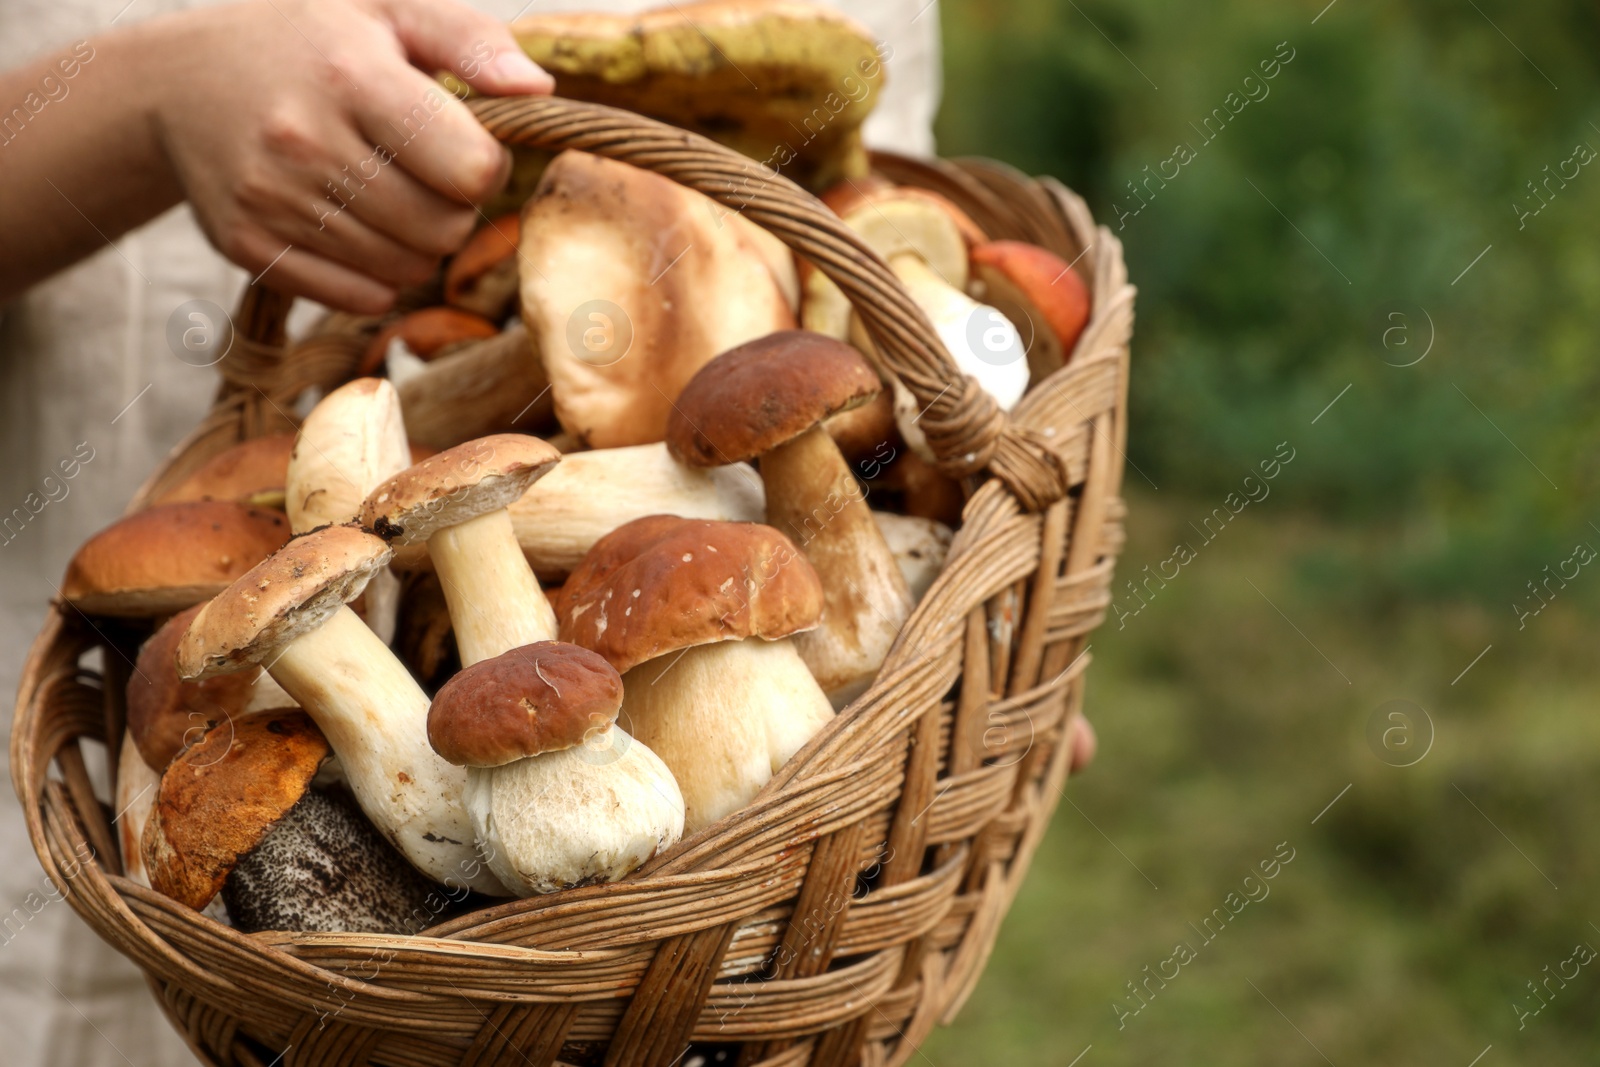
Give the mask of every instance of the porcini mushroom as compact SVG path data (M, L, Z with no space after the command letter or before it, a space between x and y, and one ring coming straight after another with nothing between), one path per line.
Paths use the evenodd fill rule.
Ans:
M363 502L375 487L413 463L396 387L379 378L358 378L328 393L306 417L295 442L286 477L286 508L294 533L301 534L322 526L348 523L357 519ZM358 612L387 645L393 638L400 593L397 577L385 569L372 576Z
M211 457L150 502L156 504L205 499L232 500L256 506L283 507L287 468L295 437L292 433L267 435L242 442Z
M831 719L834 710L788 638L815 625L822 611L822 587L813 566L785 536L768 526L651 516L631 522L599 540L562 588L560 607L562 639L595 650L623 675L622 726L663 760L679 784L685 805L684 828L690 834L747 804L778 769Z
M389 324L375 334L358 365L357 373L363 376L374 375L385 368L392 344L398 340L410 354L424 361L449 352L466 343L494 336L499 330L496 325L480 315L454 307L436 306L414 311Z
M885 80L883 56L871 31L848 15L824 6L792 0L734 3L713 1L672 3L636 13L533 11L512 23L511 30L527 53L558 79L563 97L599 102L657 118L718 140L817 191L844 176L863 176L868 165L861 132Z
M452 257L444 275L444 295L447 303L492 322L501 322L514 306L518 291L518 275L517 249L520 233L520 216L512 213L494 219L478 229L461 249Z
M449 762L468 767L465 797L479 842L495 875L512 891L524 897L621 879L682 835L685 805L676 781L662 760L615 722L623 697L623 680L603 657L575 645L545 640L466 667L436 693L428 718L432 746Z
M1065 260L1039 245L1003 239L974 246L970 256L972 275L969 287L976 297L997 309L1023 332L1031 378L1038 381L1066 365L1090 316L1091 298L1087 285Z
M302 798L329 751L327 742L308 717L297 710L225 723L180 755L161 777L160 789L142 840L144 862L152 888L198 912L215 897L239 858L260 844L275 824Z
M570 150L554 159L524 211L521 238L521 311L548 373L556 415L563 428L589 447L607 448L661 441L673 398L694 372L725 348L794 324L793 260L783 244L738 214L662 176L626 164ZM782 280L773 271L787 265Z
M191 501L154 506L128 516L89 538L70 561L59 591L66 602L84 614L142 618L165 616L211 597L283 545L291 533L282 513L254 508L231 501Z
M564 455L559 465L529 488L509 509L516 537L537 576L554 580L566 576L600 537L636 518L659 514L727 521L761 521L766 511L761 481L753 469L743 463L714 468L694 468L672 458L663 442L653 444L582 451Z
M825 604L820 625L795 637L796 650L837 707L846 704L869 685L911 611L912 597L848 465L823 425L830 416L865 403L880 392L880 380L865 359L848 344L808 331L783 331L739 346L715 358L684 387L669 423L667 444L674 457L698 467L759 458L769 524L798 544L821 578Z
M258 666L207 680L185 680L179 676L176 661L179 642L204 605L196 605L168 619L141 648L126 688L126 718L129 737L149 768L160 774L184 748L217 724L251 712L292 707L295 702Z
M361 523L399 546L425 543L444 590L464 666L499 654L509 648L556 637L556 618L518 544L507 507L561 460L560 453L539 438L503 433L480 439L442 452L398 474L376 488L362 507Z
M298 434L286 475L286 509L296 535L324 526L349 523L358 517L363 502L375 487L412 463L399 397L390 382L375 378L358 378L328 393L308 414Z
M383 540L352 526L328 526L297 538L208 603L181 639L176 662L184 678L207 678L260 663L313 718L338 755L350 788L370 820L413 865L438 882L452 877L493 895L506 892L475 856L470 822L460 802L465 773L440 759L427 743L426 722L429 700L401 662L346 605L387 562L392 551Z
M969 250L983 235L966 215L939 194L906 187L864 189L856 196L839 198L839 214L889 266L927 316L961 372L974 377L1005 411L1021 400L1030 379L1023 342L1014 324L994 308L974 300L964 292L970 275ZM806 324L837 335L843 293L818 271L808 276ZM922 406L897 378L893 382L897 422L908 445L933 460L918 422ZM848 336L872 356L872 341L854 318L842 317L852 324Z
M440 911L446 891L433 886L381 837L342 788L312 787L252 849L241 856L222 886L222 898L234 926L243 932L288 931L416 934Z
M920 601L945 565L953 535L951 528L936 520L884 511L874 510L872 515L901 572L914 602Z

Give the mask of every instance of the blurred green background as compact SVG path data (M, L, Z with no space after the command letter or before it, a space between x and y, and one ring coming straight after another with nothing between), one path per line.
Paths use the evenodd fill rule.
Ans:
M1290 1064L1593 1064L1600 1061L1600 965L1573 963L1576 945L1599 946L1600 743L1592 621L1600 604L1600 568L1583 563L1600 544L1597 310L1600 258L1591 223L1600 211L1600 15L1592 3L1479 0L1168 3L1150 0L943 0L947 96L938 131L943 155L984 154L1068 181L1121 238L1139 296L1132 389L1129 543L1119 568L1119 610L1095 636L1087 702L1102 745L1092 772L1071 783L981 984L954 1028L938 1031L923 1051L933 1064ZM1210 544L1194 530L1283 441L1296 457ZM1209 944L1193 930L1285 841L1295 857ZM1138 600L1126 584L1183 541L1199 550L1177 578ZM1197 956L1142 1003L1131 991L1183 941ZM1195 154L1166 184L1142 184L1182 142Z

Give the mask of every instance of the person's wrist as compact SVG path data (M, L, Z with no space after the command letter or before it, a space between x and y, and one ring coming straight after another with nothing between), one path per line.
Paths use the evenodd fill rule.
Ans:
M185 194L171 147L171 133L177 102L188 92L187 79L201 44L191 23L200 12L183 12L162 16L104 36L95 43L101 58L117 76L107 80L118 87L119 105L132 131L148 140L141 155L153 163L148 179L176 204ZM184 63L185 54L192 62Z

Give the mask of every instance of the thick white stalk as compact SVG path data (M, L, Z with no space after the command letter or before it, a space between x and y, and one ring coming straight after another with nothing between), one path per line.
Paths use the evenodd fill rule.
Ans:
M749 639L700 646L643 663L625 674L621 724L662 759L677 780L685 802L684 832L692 833L749 803L778 767L830 718L833 710L788 641L767 642Z
M558 578L570 573L598 539L628 522L647 515L666 514L687 518L726 521L763 521L764 501L760 480L746 463L706 469L688 467L672 458L664 443L572 452L509 507L516 537L534 570L542 577Z
M143 862L142 839L145 825L156 802L161 775L149 767L139 752L130 732L125 730L119 757L114 816L123 860L124 876L142 886L148 887L150 883Z
M471 822L463 802L465 770L445 762L429 745L426 727L430 701L399 660L348 607L341 607L322 627L291 640L267 666L273 678L315 720L338 755L353 794L372 823L424 874L453 887L465 885L494 896L508 894L476 853Z
M598 737L572 748L542 754L495 768L469 768L465 800L492 872L519 897L552 892L577 886L618 881L682 836L684 811L680 791L666 765L649 749L615 725Z
M740 661L770 692L782 698L769 703L763 702L757 705L766 711L765 722L771 771L775 773L834 717L834 707L817 687L795 641L791 638L775 641L748 640L741 643L749 654Z
M766 453L760 469L767 488L768 523L791 539L816 569L824 591L824 610L818 627L794 637L799 654L836 707L842 707L868 687L914 606L905 580L849 468L827 431L819 426Z
M960 370L977 378L1003 410L1009 410L1022 398L1030 378L1025 347L1016 327L997 310L976 301L935 273L919 256L903 253L890 259L890 267L905 285L910 296L929 317ZM1048 328L1040 322L1035 328Z
M503 508L434 533L427 542L445 596L463 666L469 666L527 644L557 639L558 622L517 542L509 512Z

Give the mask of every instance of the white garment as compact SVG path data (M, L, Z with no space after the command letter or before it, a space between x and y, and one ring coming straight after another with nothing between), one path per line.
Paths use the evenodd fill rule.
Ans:
M0 707L10 708L23 660L75 545L116 518L136 487L205 412L216 385L215 371L189 365L173 355L166 339L168 318L181 304L199 297L231 310L245 277L206 244L187 207L179 207L0 309L0 484L0 522L21 506L27 522L0 533ZM155 1067L193 1062L187 1048L166 1023L135 967L103 943L50 890L32 851L12 788L0 790L0 1041L11 1067ZM891 46L887 84L865 132L869 144L929 154L939 89L938 6L917 0L833 0ZM0 6L0 69L10 69L108 28L195 4L166 0L9 0ZM637 0L536 0L541 9L635 10L651 4ZM511 0L480 0L477 6L508 20L527 7ZM60 462L79 459L74 478L61 480Z

